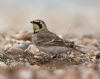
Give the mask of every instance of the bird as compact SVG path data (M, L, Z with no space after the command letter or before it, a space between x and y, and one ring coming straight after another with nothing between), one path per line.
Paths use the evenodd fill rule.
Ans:
M36 20L33 20L29 23L32 23L33 29L32 38L32 42L35 46L36 45L39 50L49 54L55 55L63 53L66 53L74 48L74 42L68 41L66 41L64 40L54 33L48 30L46 23L42 20L38 19L34 19Z

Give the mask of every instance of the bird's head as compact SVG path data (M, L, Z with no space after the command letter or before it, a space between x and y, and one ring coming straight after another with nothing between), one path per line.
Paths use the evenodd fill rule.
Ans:
M29 23L32 23L33 27L33 32L36 33L40 32L42 30L47 29L46 25L44 21L40 20L36 19L38 20L34 20Z

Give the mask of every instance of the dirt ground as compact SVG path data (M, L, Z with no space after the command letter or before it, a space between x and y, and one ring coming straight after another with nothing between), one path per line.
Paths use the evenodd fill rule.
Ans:
M90 35L80 37L80 38L73 35L72 34L66 35L62 37L64 40L74 42L73 47L66 55L66 53L58 54L54 56L52 56L42 51L38 51L40 50L31 42L31 33L27 32L15 32L17 33L1 34L0 35L0 79L100 79L100 42L99 38L96 38Z

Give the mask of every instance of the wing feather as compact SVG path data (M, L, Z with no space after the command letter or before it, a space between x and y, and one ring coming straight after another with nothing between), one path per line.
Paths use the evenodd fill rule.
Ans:
M46 46L60 46L65 47L70 45L71 44L73 43L71 42L65 41L59 37L55 34L49 31L46 32L45 30L43 33L43 31L37 35L37 45L41 46L39 45Z

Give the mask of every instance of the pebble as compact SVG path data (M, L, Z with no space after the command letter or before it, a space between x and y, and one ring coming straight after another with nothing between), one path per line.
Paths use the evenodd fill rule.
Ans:
M40 51L39 50L35 45L29 45L29 47L24 51L30 52L31 54L35 54Z
M20 32L14 33L10 35L10 37L15 39L18 40L31 40L31 33L30 33L26 31L22 31Z
M4 68L5 69L9 67L4 63L4 62L0 61L0 68Z
M100 59L100 51L97 51L96 54L96 59Z

